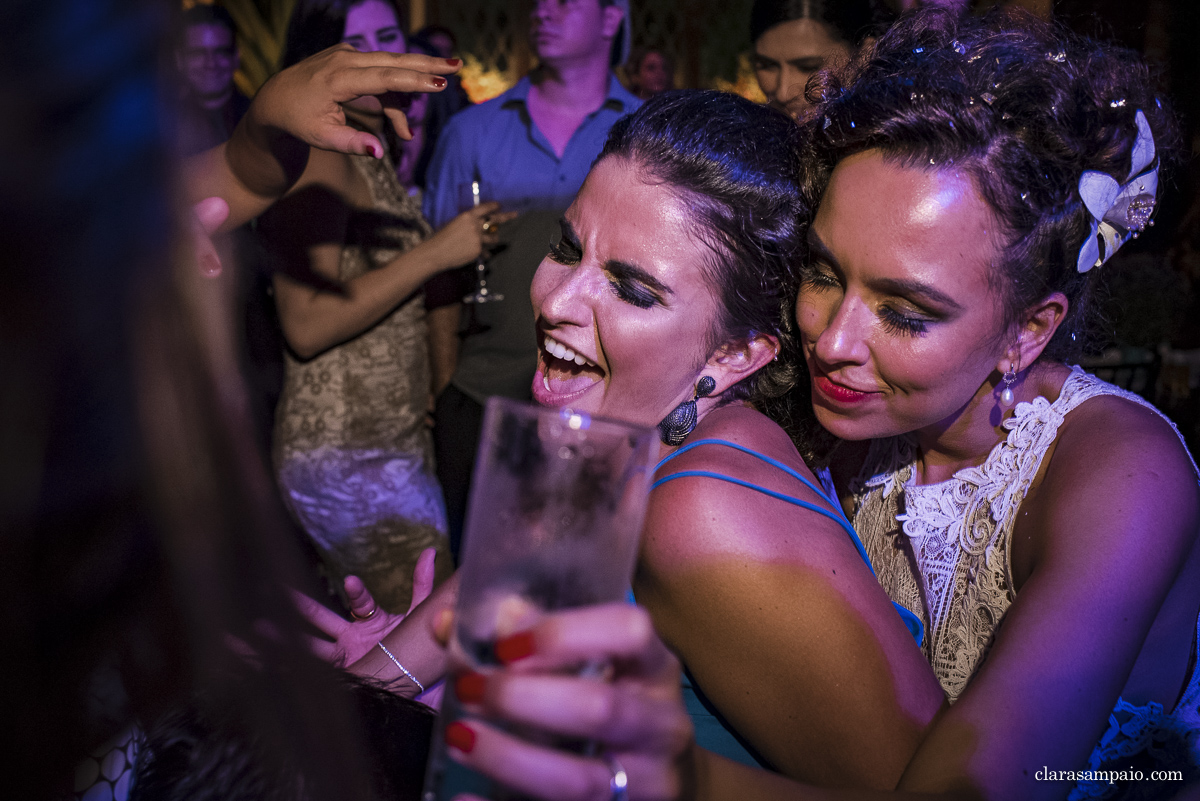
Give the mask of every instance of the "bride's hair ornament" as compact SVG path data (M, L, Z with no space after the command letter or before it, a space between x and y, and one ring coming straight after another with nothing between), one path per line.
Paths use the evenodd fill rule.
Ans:
M1086 170L1079 180L1079 194L1092 219L1090 233L1082 245L1077 262L1078 272L1084 273L1105 263L1131 236L1136 237L1148 225L1156 203L1159 165L1156 155L1153 135L1144 113L1139 109L1135 116L1138 133L1132 152L1132 164L1128 180L1122 185L1105 172Z

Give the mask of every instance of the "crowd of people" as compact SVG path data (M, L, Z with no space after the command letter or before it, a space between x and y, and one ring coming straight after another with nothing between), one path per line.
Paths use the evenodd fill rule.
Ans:
M160 4L14 0L2 35L23 70L0 76L14 116L0 197L15 286L0 311L8 376L3 556L10 569L0 607L12 643L3 703L19 736L6 767L22 798L418 798L442 681L468 713L444 732L451 758L536 799L947 798L1200 798L1200 474L1178 429L1148 401L1072 366L1093 341L1113 253L1149 227L1180 154L1178 118L1142 57L1018 10L934 3L899 14L874 0L756 0L747 23L763 105L717 90L678 90L668 49L634 48L629 0L536 0L528 24L537 67L496 99L471 106L460 86L454 32L434 25L411 35L394 0L298 0L291 15L279 71L249 99L236 89L237 26L218 4L167 16ZM444 645L485 402L496 395L656 427L662 440L629 603L555 613L496 647L506 665L483 675L452 661ZM69 60L30 47L70 19L102 45ZM598 745L586 754L516 735L508 723ZM611 664L608 681L576 676L583 663Z

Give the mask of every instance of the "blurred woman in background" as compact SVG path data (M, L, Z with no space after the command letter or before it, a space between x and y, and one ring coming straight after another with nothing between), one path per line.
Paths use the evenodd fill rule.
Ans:
M759 85L771 105L795 117L801 115L809 104L804 94L808 79L818 71L847 63L855 54L866 37L879 33L887 19L887 8L878 0L756 0L751 10L750 33L754 48L752 62Z
M301 562L285 528L255 441L238 370L228 301L234 271L210 247L193 251L177 194L178 165L172 161L160 72L170 23L161 2L97 3L86 0L12 0L0 9L0 89L10 106L0 128L4 151L21 154L0 175L0 230L10 291L0 299L0 353L4 374L0 442L7 471L0 503L0 555L9 573L0 586L0 626L6 634L0 698L10 736L3 751L4 786L13 797L48 800L70 794L75 765L85 754L198 693L239 714L272 755L286 755L302 768L308 797L367 799L376 795L362 757L366 735L333 674L306 653L284 583L303 586ZM203 204L195 229L239 226L277 199L299 175L311 145L360 153L379 148L378 140L342 126L338 103L363 94L434 89L451 67L428 58L360 55L347 49L323 54L273 78L263 87L231 141L187 164L183 183L192 201L219 194L224 200ZM228 645L231 634L258 654L252 666ZM270 621L276 636L262 636L260 621Z
M286 342L284 385L276 415L273 450L278 481L287 503L337 578L358 574L386 610L406 611L412 594L411 575L421 552L430 546L447 555L438 561L442 576L450 570L444 503L433 469L432 441L426 418L431 389L427 335L421 286L431 276L474 259L492 236L492 226L504 219L492 203L461 214L435 235L421 214L419 203L398 184L391 154L380 159L315 150L291 195L264 216L259 227L276 262L275 297ZM355 46L402 53L406 46L394 5L383 0L305 0L297 5L288 30L285 67L341 41ZM384 138L384 115L374 98L345 108L350 125Z

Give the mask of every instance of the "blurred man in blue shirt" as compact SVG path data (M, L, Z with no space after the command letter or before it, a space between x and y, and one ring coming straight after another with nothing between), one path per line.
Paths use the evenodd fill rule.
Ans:
M540 66L503 95L453 116L439 138L429 169L424 207L426 216L436 228L460 212L472 181L480 181L489 197L521 215L500 230L504 247L488 261L487 289L504 300L471 305L471 325L460 335L461 296L473 288L474 270L465 284L460 273L433 282L427 289L430 307L429 322L437 400L434 435L439 478L446 496L452 547L457 555L484 402L493 395L529 400L536 359L536 342L529 290L533 275L558 229L558 220L574 198L616 119L635 110L641 102L622 87L610 68L624 61L630 42L627 0L538 0L531 15L530 38Z

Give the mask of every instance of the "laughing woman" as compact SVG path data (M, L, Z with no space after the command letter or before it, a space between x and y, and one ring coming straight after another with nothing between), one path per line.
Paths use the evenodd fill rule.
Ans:
M899 789L985 799L1167 798L1200 776L1200 669L1196 659L1200 577L1200 493L1195 465L1168 420L1143 401L1063 362L1087 332L1090 294L1116 248L1147 224L1157 199L1159 166L1174 138L1172 120L1139 59L1016 13L979 19L929 13L903 18L842 81L827 80L825 99L807 123L806 192L817 210L809 234L811 254L795 310L817 418L832 433L865 446L841 451L835 473L885 590L927 624L923 648L952 704L930 728L900 779ZM488 681L491 712L605 743L627 765L628 797L658 798L691 786L707 797L834 798L706 757L680 758L677 709L661 700L671 684L663 654L632 609L591 609L569 627L553 619L530 636L539 661ZM557 799L600 797L614 764L539 750L474 722L476 740L456 756L528 789L552 785ZM611 686L554 678L557 696L572 699L550 711L527 702L546 688L528 669L595 657L595 642L636 671ZM537 769L520 776L504 769L517 755ZM619 708L621 714L599 722L584 711ZM816 756L792 752L801 764Z
M531 291L542 351L532 389L537 401L659 428L664 454L652 492L633 589L687 670L685 693L703 743L736 760L828 786L893 787L944 699L904 620L877 584L853 530L810 471L786 432L759 409L784 404L797 379L799 360L791 317L802 249L804 207L798 176L799 129L786 115L726 93L662 94L614 126L609 141L562 222L562 237L538 268ZM405 684L406 680L370 639L349 656L369 655L354 669ZM437 677L403 639L384 641L424 685ZM332 633L381 625L376 619L353 625L328 618ZM467 701L478 680L459 683L459 696Z

